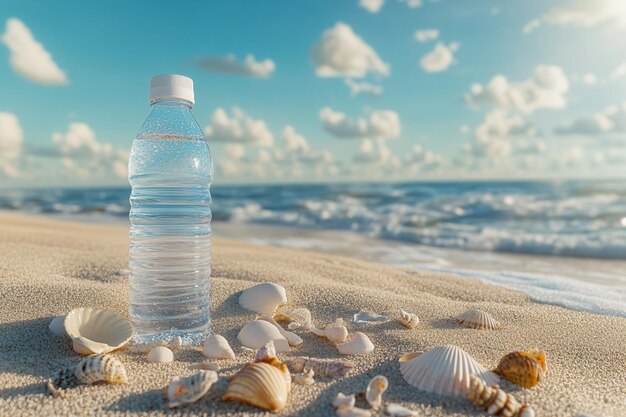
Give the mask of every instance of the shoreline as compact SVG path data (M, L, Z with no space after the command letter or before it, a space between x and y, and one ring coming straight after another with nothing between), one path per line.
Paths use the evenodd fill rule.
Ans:
M430 272L414 272L339 256L249 244L232 240L215 238L211 297L213 330L227 338L238 357L231 361L218 361L220 379L206 399L173 413L191 415L268 415L251 407L219 400L229 377L253 357L241 347L236 338L239 329L256 315L239 308L236 294L255 283L270 281L285 286L290 305L310 308L315 324L322 327L340 317L348 322L349 332L364 331L377 347L370 354L348 358L355 363L354 373L341 380L320 380L310 386L294 386L286 409L279 416L326 416L335 414L329 402L340 391L347 394L362 392L373 375L384 374L391 384L383 399L398 403L429 416L485 416L483 412L462 399L447 399L419 391L404 382L396 362L403 353L430 349L441 344L454 344L464 349L485 366L492 369L506 353L538 347L548 355L548 375L534 389L522 389L504 381L502 388L534 407L538 416L571 417L584 413L605 417L618 417L625 413L626 319L572 311L560 307L532 302L526 295L464 278ZM47 327L51 318L80 306L102 308L127 317L127 280L114 273L127 265L127 228L60 221L37 217L1 214L0 219L0 296L4 304L0 312L0 415L13 415L19 409L22 415L160 415L159 390L174 377L193 374L192 366L204 359L195 346L177 352L174 364L148 364L144 355L123 350L113 353L125 364L131 383L121 386L80 386L64 399L47 397L42 384L56 369L76 363L80 357L71 351L71 341L52 337ZM415 313L421 318L418 328L409 330L392 323L359 327L352 322L352 315L363 308L379 312L400 309ZM507 326L500 331L483 331L461 328L448 319L468 308L484 308ZM305 342L300 348L280 355L281 359L297 356L340 358L334 346L307 332L299 333Z

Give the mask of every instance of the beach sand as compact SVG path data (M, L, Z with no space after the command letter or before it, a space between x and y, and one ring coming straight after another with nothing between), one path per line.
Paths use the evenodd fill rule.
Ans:
M243 350L235 337L242 326L256 316L237 305L238 292L259 282L270 281L285 286L290 304L310 308L315 325L322 326L342 317L353 332L352 315L363 308L381 312L400 308L420 315L419 328L408 330L393 322L359 328L368 335L376 347L369 355L349 358L356 364L354 372L343 380L319 381L311 386L293 385L287 408L278 415L309 416L333 416L331 401L338 391L348 394L363 392L370 378L383 373L391 383L383 399L417 410L420 416L482 416L487 415L464 400L439 397L412 389L400 375L397 359L402 353L426 350L445 343L458 345L487 367L493 368L505 353L537 347L547 352L549 370L545 380L533 389L521 389L509 383L502 383L503 389L533 406L538 416L575 416L582 413L606 417L626 416L626 319L589 314L531 302L525 295L463 278L426 273L417 273L332 255L259 246L215 238L212 286L213 330L226 337L237 354L236 361L218 361L220 379L207 397L192 406L168 412L172 415L271 415L247 405L220 401L229 377L253 355ZM47 328L51 318L82 306L105 309L127 316L127 278L114 272L127 267L127 229L123 227L83 224L12 214L0 214L0 416L161 415L160 391L173 377L195 373L191 366L205 359L195 347L178 350L173 364L148 364L144 354L123 350L113 353L125 364L131 383L121 386L83 386L66 392L66 397L57 399L46 395L43 383L59 368L77 363L80 357L71 350L70 340L53 336ZM461 328L448 318L473 307L486 309L508 327L498 331L481 331ZM339 357L335 348L320 338L305 332L302 347L280 357L304 355L325 358Z

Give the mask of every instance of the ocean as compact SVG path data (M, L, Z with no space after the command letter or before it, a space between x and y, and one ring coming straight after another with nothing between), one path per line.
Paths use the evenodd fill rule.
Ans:
M560 182L441 182L425 183L213 186L212 191L215 234L259 243L307 249L359 257L402 267L459 274L525 292L537 301L561 305L568 308L626 317L626 181L564 181ZM92 189L47 189L0 190L0 209L20 211L97 222L127 222L129 188L100 188Z

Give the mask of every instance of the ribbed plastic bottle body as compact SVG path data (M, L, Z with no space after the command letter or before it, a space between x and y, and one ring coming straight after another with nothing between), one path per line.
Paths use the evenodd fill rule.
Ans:
M205 337L209 330L210 320L211 227L210 188L213 172L209 148L201 129L191 114L189 105L185 101L168 100L156 103L153 110L134 140L129 161L129 180L131 185L129 289L130 297L130 315L139 341L146 342L158 339L168 340L180 335L186 343L194 343Z

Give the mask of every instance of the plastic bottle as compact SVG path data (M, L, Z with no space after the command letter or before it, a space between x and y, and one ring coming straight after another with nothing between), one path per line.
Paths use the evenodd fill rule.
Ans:
M213 173L210 151L202 130L190 112L194 102L193 80L179 75L158 75L151 80L150 101L153 108L134 140L129 161L129 179L132 189L130 200L130 275L129 279L130 315L138 341L169 340L180 335L185 344L196 343L205 337L209 331L210 319L211 204L210 189Z

